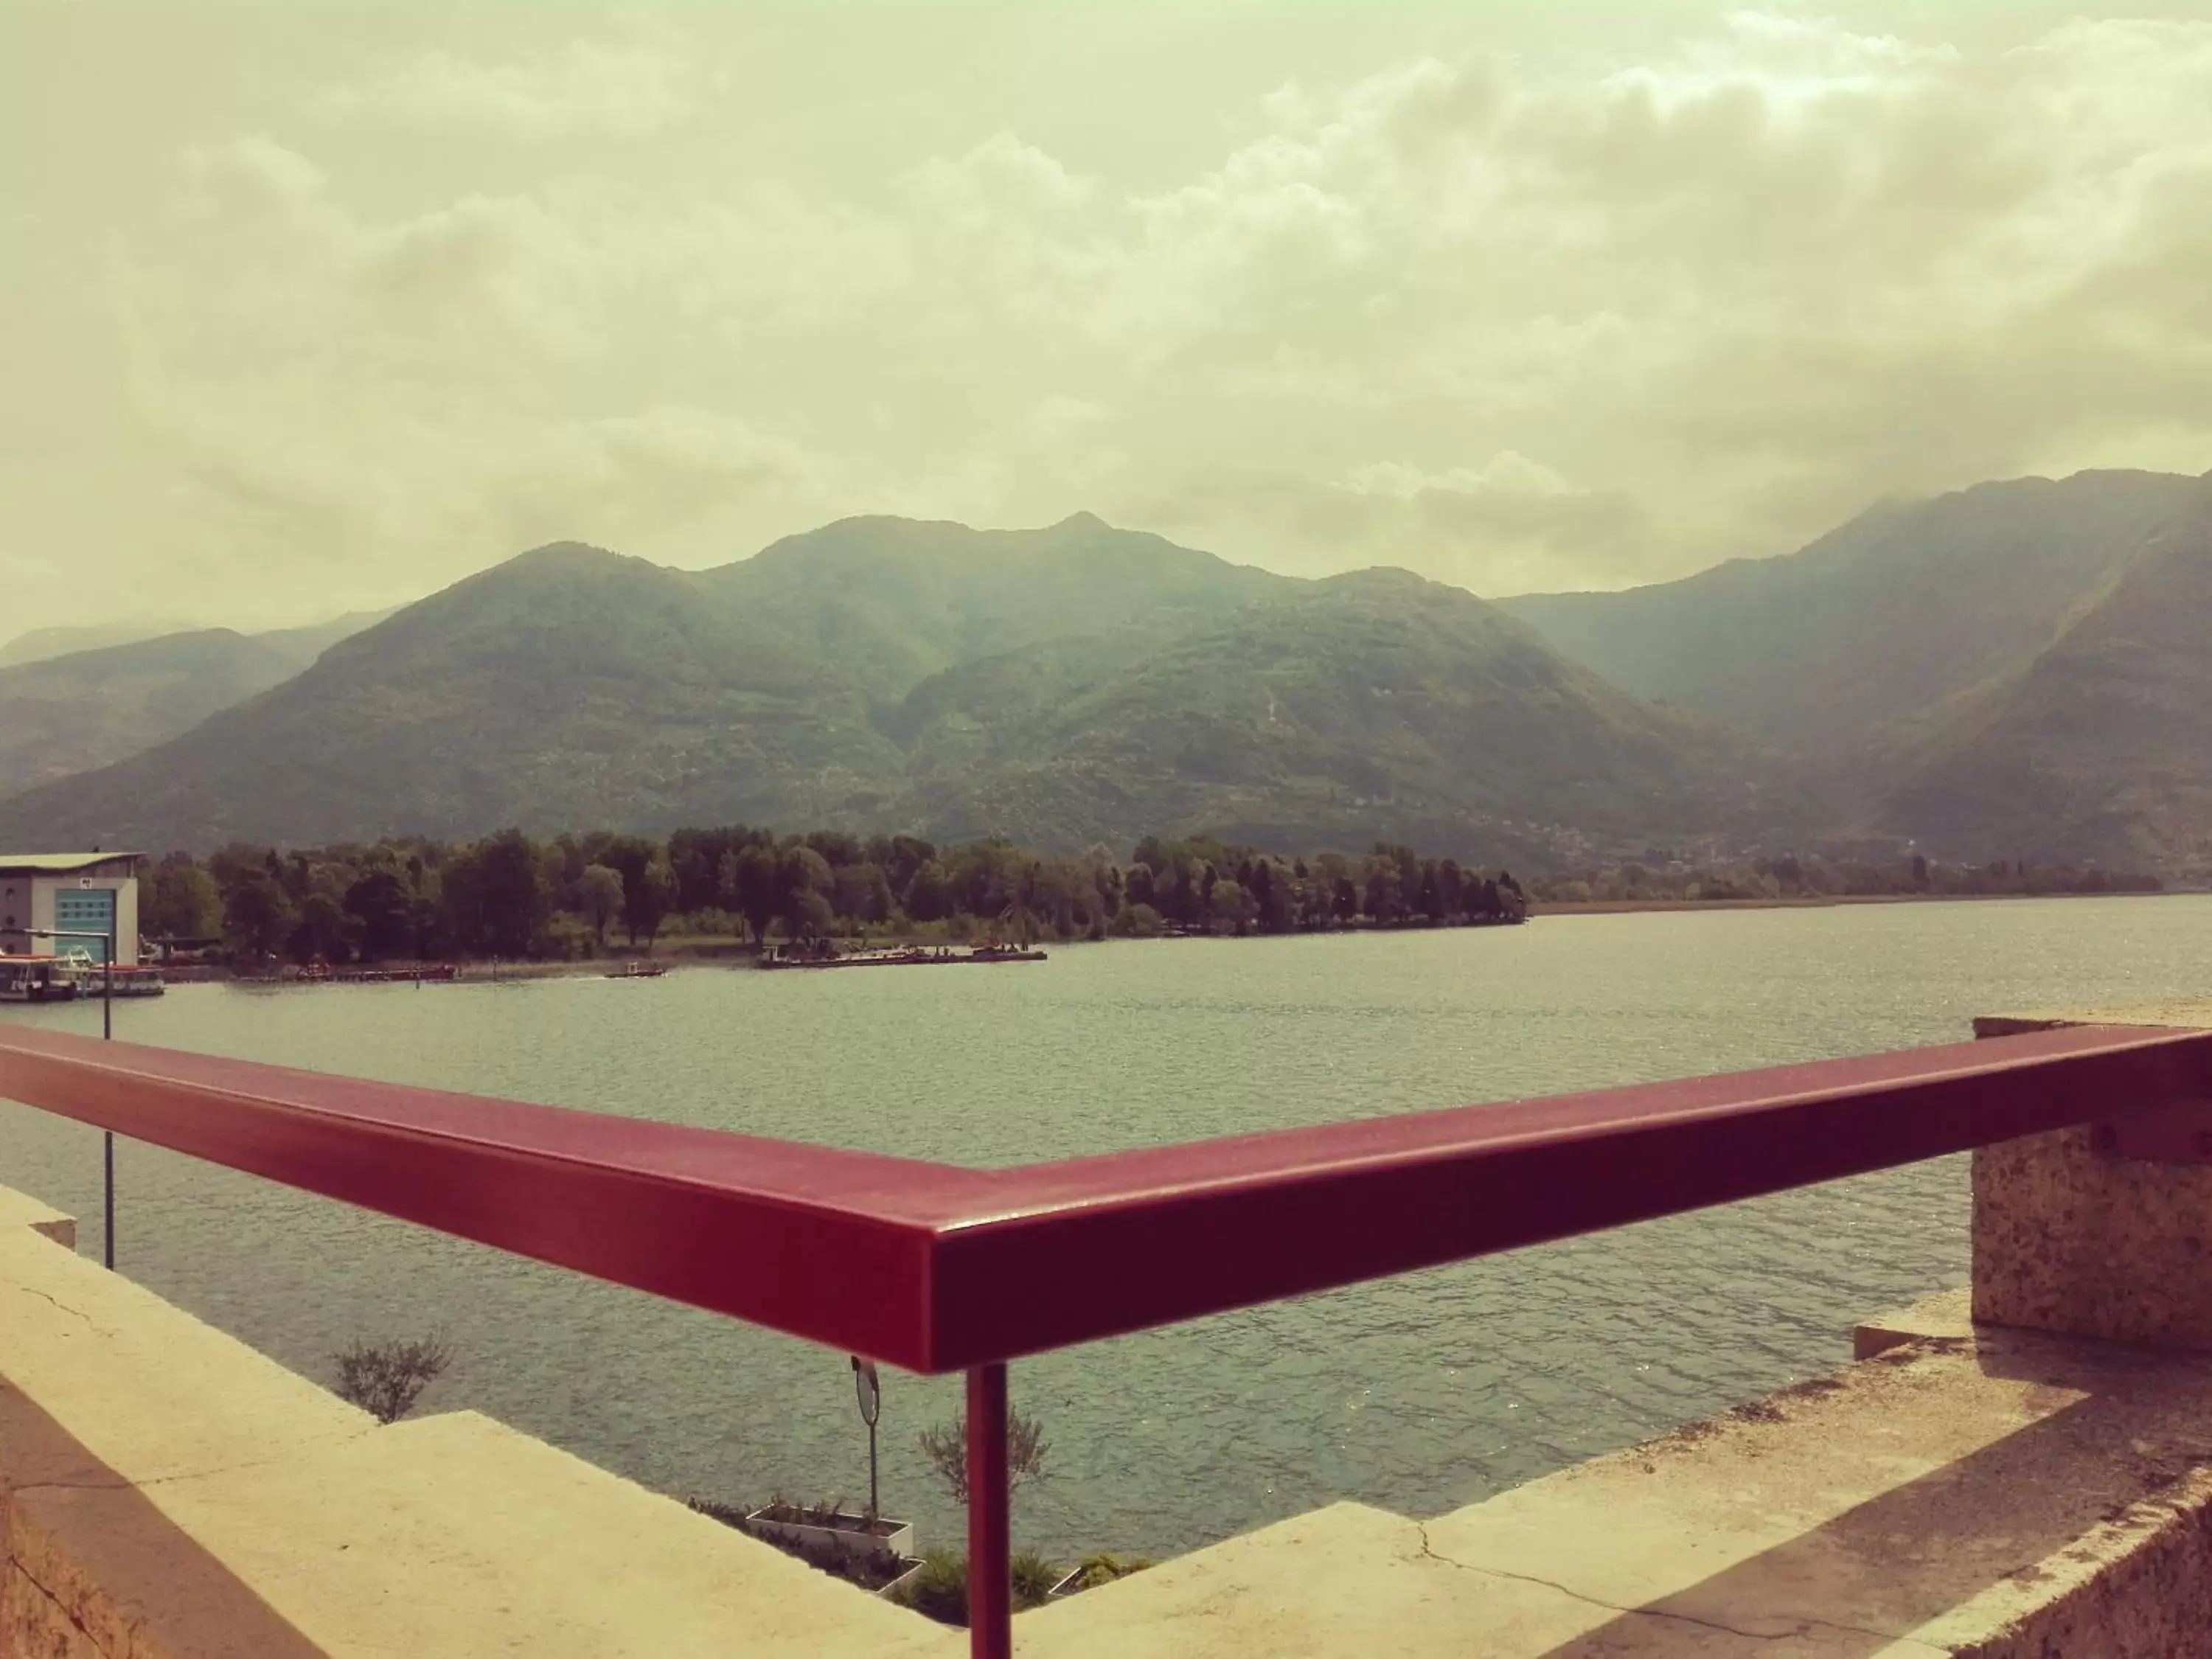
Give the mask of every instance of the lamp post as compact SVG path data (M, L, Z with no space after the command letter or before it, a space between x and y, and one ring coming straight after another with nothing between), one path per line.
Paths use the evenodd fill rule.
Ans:
M874 1363L853 1355L851 1360L859 1409L869 1433L870 1480L869 1521L874 1522L879 1516L877 1428L881 1409L880 1383Z
M27 929L29 937L55 940L71 939L97 941L103 945L102 982L103 1039L112 1041L112 971L116 950L116 937L112 926L106 932L46 929ZM103 1188L104 1204L103 1265L111 1271L114 1267L114 1138L112 1131L103 1131Z

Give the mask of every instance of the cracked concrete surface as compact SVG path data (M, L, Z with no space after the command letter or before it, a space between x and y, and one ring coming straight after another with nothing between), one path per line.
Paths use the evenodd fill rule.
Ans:
M1425 1523L1416 1523L1424 1557L1460 1570L1501 1579L1511 1579L1556 1591L1604 1613L1686 1625L1725 1636L1766 1644L1784 1640L1801 1641L1826 1631L1845 1638L1870 1638L1890 1645L1885 1650L1899 1654L1940 1655L1948 1652L1888 1632L1825 1620L1804 1620L1783 1631L1755 1630L1661 1607L1625 1606L1585 1592L1558 1580L1463 1561L1435 1550Z
M118 1475L87 1480L40 1480L9 1482L4 1489L13 1497L59 1491L145 1490L240 1475L272 1468L281 1462L290 1462L296 1453L289 1451L283 1459L272 1456L128 1480ZM327 1447L347 1443L378 1432L374 1426L304 1443L310 1447Z
M81 1310L62 1304L47 1292L13 1279L3 1280L8 1289L41 1298L59 1311L72 1315L82 1320L89 1326L91 1322L90 1317Z
M0 1569L0 1629L15 1633L27 1659L33 1652L28 1644L33 1632L43 1632L45 1654L52 1659L108 1659L97 1643L96 1633L80 1621L70 1606L11 1556Z

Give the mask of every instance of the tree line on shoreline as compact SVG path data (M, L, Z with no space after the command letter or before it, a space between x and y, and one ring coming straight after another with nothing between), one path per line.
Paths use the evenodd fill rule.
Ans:
M1528 894L1535 901L1563 904L1766 902L1850 897L1965 897L2149 893L2163 891L2163 882L2154 875L2105 871L2098 866L2006 858L1979 863L1946 863L1916 854L1885 858L1849 859L1796 854L1729 863L1697 863L1655 849L1642 858L1531 881Z
M1240 936L1346 927L1498 924L1525 919L1527 896L1512 875L1379 842L1364 854L1280 855L1211 840L1146 837L1124 860L1101 847L1079 855L1042 856L998 838L942 847L913 836L861 837L828 830L793 836L738 825L678 830L665 839L602 831L538 840L512 828L465 844L417 838L289 850L235 843L204 858L173 852L145 871L140 924L148 939L216 941L234 961L428 961L489 957L556 961L599 956L616 939L636 951L667 933L749 943L855 937L1062 940L1200 933Z
M1145 838L1123 859L1100 847L1078 855L1040 855L995 837L942 847L913 836L789 835L738 825L678 830L665 838L602 832L538 839L510 829L469 843L414 838L289 850L235 843L204 858L173 852L144 870L141 928L149 938L213 940L237 961L428 961L490 957L559 961L648 946L665 933L751 944L840 937L1071 939L1201 933L1231 935L1519 921L1532 901L1557 903L1753 902L1843 896L1950 896L2158 891L2157 878L2021 860L1949 865L1916 855L1856 860L1796 855L1733 863L1690 861L1655 848L1642 858L1517 882L1514 876L1378 842L1365 853L1285 856L1207 838Z

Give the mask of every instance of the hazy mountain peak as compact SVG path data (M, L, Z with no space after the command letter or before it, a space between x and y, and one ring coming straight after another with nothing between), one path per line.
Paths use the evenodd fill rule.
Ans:
M2011 671L1953 701L1926 722L1903 733L1888 770L1896 779L1881 815L1884 826L1975 857L1993 850L2060 857L2102 856L2136 865L2203 857L2212 846L2212 775L2201 736L2212 726L2212 489L2198 489L2196 506L2153 532L2048 647Z
M495 569L564 569L604 568L617 562L648 565L651 562L582 542L565 539L528 549L492 568Z
M1766 739L1819 751L1860 744L1878 731L2020 665L2051 643L2083 605L2092 604L2147 538L2200 495L2200 481L2181 475L2117 471L1992 482L1917 502L1881 504L1789 555L1732 562L1677 581L1615 592L1525 596L1499 602L1563 652L1629 690L1700 709Z
M0 732L28 732L32 765L158 748L25 793L0 812L0 838L205 844L233 836L307 842L412 830L468 836L507 822L543 830L725 821L1010 836L1044 846L1209 829L1279 845L1361 844L1381 835L1472 853L1547 824L1571 836L1894 830L1974 858L2212 847L2212 769L2197 739L2212 712L2212 478L2118 471L1997 482L1921 501L1885 501L1799 550L1629 592L1535 596L1495 604L1395 566L1304 580L1274 575L1079 512L1042 528L1003 531L878 514L843 519L709 572L681 571L574 540L534 548L406 608L289 681L268 637L209 629L0 672ZM230 700L202 726L161 741L210 689Z
M0 643L0 668L150 639L186 630L189 624L170 621L92 624L78 626L55 626L33 629Z
M1379 565L1342 573L1319 579L1320 586L1349 588L1364 587L1380 591L1413 592L1426 589L1435 589L1471 598L1467 590L1441 583L1401 566Z

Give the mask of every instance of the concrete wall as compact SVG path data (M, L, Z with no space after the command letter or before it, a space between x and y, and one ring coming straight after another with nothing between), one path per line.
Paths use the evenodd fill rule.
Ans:
M0 952L23 954L32 949L32 941L20 930L41 925L35 917L36 881L32 876L19 874L0 875Z

